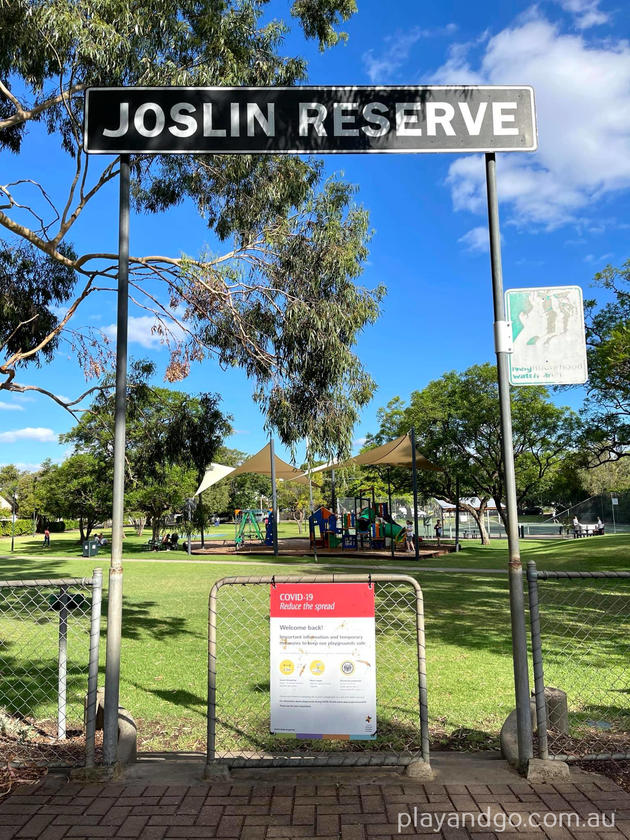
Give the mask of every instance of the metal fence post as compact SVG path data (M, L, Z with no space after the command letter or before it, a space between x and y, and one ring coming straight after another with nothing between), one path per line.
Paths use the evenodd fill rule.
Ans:
M429 764L430 759L428 713L426 665L426 647L424 625L424 617L423 594L419 584L416 588L416 621L418 653L419 702L421 737L421 751L423 760Z
M67 605L68 599L67 591L67 586L61 586L60 592L59 629L58 656L58 739L62 740L66 738L67 660L67 653L68 609Z
M212 587L209 598L208 629L208 711L207 734L207 762L215 761L216 728L216 665L217 661L216 652L216 634L217 596L219 584L223 581L219 581Z
M527 572L532 648L536 710L537 729L539 750L539 758L548 760L547 716L544 685L544 675L541 639L537 571L536 563L530 560L527 564Z
M93 569L90 634L86 725L86 767L93 767L95 762L96 704L97 698L99 656L100 628L102 591L102 568Z

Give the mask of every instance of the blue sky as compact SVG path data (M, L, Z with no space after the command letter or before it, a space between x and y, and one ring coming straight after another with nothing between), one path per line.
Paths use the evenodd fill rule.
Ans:
M539 151L498 155L498 179L502 232L505 288L557 284L581 284L586 297L593 297L592 276L607 264L620 265L629 255L630 213L630 23L622 4L595 0L562 0L534 5L517 2L441 2L358 0L359 12L347 25L348 43L322 54L293 33L287 40L285 52L307 54L310 84L531 84L535 89L539 136ZM487 241L484 172L482 156L435 155L361 155L326 158L327 171L340 171L359 188L357 200L369 209L374 235L362 284L371 287L383 282L389 288L381 319L363 334L356 350L379 386L355 431L356 443L376 427L376 410L397 395L406 397L446 371L494 360L490 272ZM60 459L65 451L56 438L72 424L67 414L44 397L13 395L0 393L0 463L39 464L45 457ZM251 399L252 385L238 370L222 371L208 359L177 387L196 393L207 390L222 393L223 409L233 415L235 432L227 443L252 453L264 444L263 420ZM131 216L131 253L197 254L205 247L218 248L187 206L163 216ZM0 159L0 183L26 176L43 182L54 196L68 179L68 165L49 137L37 130L18 157L3 153ZM74 239L78 250L115 251L117 239L117 184L112 184L78 224ZM21 372L20 379L72 398L87 386L76 360L62 349L53 363ZM130 354L154 359L163 373L168 354L150 330L152 318L131 304ZM114 334L115 294L106 291L84 304L74 323ZM578 407L583 396L579 388L555 398ZM288 6L279 2L273 7L280 16Z

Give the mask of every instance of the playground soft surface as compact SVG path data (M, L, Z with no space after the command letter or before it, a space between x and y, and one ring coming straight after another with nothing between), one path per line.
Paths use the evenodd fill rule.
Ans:
M121 701L139 722L140 749L205 749L207 662L207 599L212 584L223 576L329 572L353 569L367 571L366 561L344 557L315 565L311 557L274 560L268 556L213 560L196 557L190 563L183 552L149 553L140 549L149 535L139 538L127 531L124 556L134 561L125 565ZM416 564L399 554L393 563L398 571L418 576L425 595L429 714L434 743L481 747L495 744L501 724L514 705L507 574L481 575L480 570L506 568L506 541L496 540L488 548L470 544L462 552ZM94 566L108 567L108 555L82 559L75 534L51 535L51 549L42 549L41 539L19 538L13 557L7 540L0 540L0 579L89 576ZM522 544L523 560L535 559L540 569L630 569L630 535L609 536L577 540L526 541ZM413 691L413 672L401 684L388 686L389 699L394 703L398 692ZM601 660L610 655L610 634L601 643ZM246 694L252 687L243 685L242 707L252 706ZM388 638L382 644L391 646L392 658L396 653L396 639ZM421 571L428 568L466 569L462 572ZM598 637L590 639L590 651L597 653ZM101 685L104 665L104 643L101 648ZM380 572L392 561L378 561ZM284 526L289 536L295 525ZM50 714L43 706L37 713ZM225 525L217 531L229 532ZM263 656L262 673L267 667Z

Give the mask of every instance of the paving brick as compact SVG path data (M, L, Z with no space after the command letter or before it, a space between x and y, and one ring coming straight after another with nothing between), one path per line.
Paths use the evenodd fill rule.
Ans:
M118 800L111 798L97 798L84 810L84 814L89 815L104 815L109 809L113 807Z
M18 831L15 836L22 838L32 837L37 838L50 823L55 819L54 815L42 815L36 814L29 819Z
M50 825L38 836L37 840L62 840L66 835L66 826L56 826Z
M322 814L317 809L316 826L316 835L338 835L340 830L340 823L339 816L334 814Z
M157 796L128 796L125 794L118 799L118 806L123 807L148 806L162 804L178 804L182 797L163 797L161 798ZM160 801L168 798L173 800L173 802L168 802Z
M150 785L145 788L144 795L149 796L156 796L160 797L166 794L167 789L167 785Z
M373 795L361 796L361 804L363 812L368 813L375 813L384 812L385 808L385 804L382 795Z
M240 836L240 840L264 840L267 830L265 826L245 826L241 829Z
M65 837L86 837L90 840L97 837L107 837L111 838L113 835L113 831L111 826L101 826L97 825L87 827L83 825L69 825Z
M314 834L312 825L307 826L293 825L294 826L288 825L285 826L280 825L276 826L269 826L267 830L267 838L279 837L292 838L300 838L317 836Z
M365 829L363 825L359 824L353 824L349 825L345 825L341 826L341 840L365 840Z
M115 836L118 837L128 837L137 838L147 823L149 817L133 815L127 818L118 829Z
M238 837L245 818L242 816L223 816L216 828L216 837Z
M292 796L273 796L270 806L269 812L273 814L289 814L293 811L294 801ZM336 803L336 796L335 798L335 805Z
M241 816L259 814L269 814L270 810L268 806L242 805L232 806L225 806L224 812L226 816L235 816L239 815ZM291 809L285 812L287 813L291 813ZM275 814L275 809L271 809Z
M204 806L205 798L201 796L186 795L181 801L176 810L177 813L186 814L197 814Z
M107 813L103 815L99 823L103 825L119 826L123 824L130 814L131 808L127 807L112 807ZM145 818L144 817L146 823L146 816Z
M246 826L253 825L281 826L286 825L286 826L290 825L290 815L249 815L244 818Z
M197 815L196 824L203 825L217 825L224 811L224 807L220 806L203 806Z
M294 807L291 817L291 824L296 825L314 825L315 817L315 806L311 805L299 806ZM335 806L327 806L331 808Z
M162 826L146 826L138 836L137 840L162 840L165 836L167 828Z
M365 826L368 837L375 837L398 835L398 828L397 824L387 823L373 823ZM403 829L400 835L406 835L407 830ZM413 831L413 827L409 827L409 832Z
M211 838L215 836L215 828L208 826L172 826L167 828L165 827L167 838L177 837L184 838L191 840L198 837L203 838Z
M192 815L154 815L148 817L148 826L175 826L179 825L186 826L192 826L195 822L195 817Z

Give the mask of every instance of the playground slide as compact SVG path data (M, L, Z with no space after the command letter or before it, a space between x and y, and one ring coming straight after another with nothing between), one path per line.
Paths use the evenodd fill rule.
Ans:
M405 534L405 529L394 522L391 516L387 516L387 518L381 523L380 528L382 535L387 538L393 538L395 542L402 542ZM375 518L373 510L369 507L362 510L359 514L359 519L366 519L373 523Z
M405 535L405 528L395 523L382 522L380 527L383 534L386 538L393 538L395 542L402 542Z

